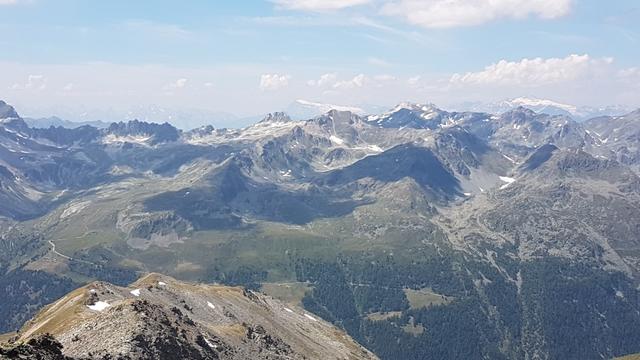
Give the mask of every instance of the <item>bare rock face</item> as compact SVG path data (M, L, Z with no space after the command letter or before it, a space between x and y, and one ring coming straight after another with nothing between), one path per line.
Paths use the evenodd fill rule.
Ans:
M51 360L73 360L73 359L62 354L62 345L50 335L47 334L34 338L23 344L20 344L14 347L5 349L0 348L0 359L28 359Z
M340 330L302 309L286 306L270 297L240 288L213 285L187 284L155 273L141 279L127 288L115 286L104 282L95 282L74 291L44 309L20 330L12 348L0 352L5 358L72 359L296 359L376 359L375 355L364 349Z

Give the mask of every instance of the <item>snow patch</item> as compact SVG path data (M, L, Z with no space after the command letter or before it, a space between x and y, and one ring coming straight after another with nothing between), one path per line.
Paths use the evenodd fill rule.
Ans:
M159 281L158 284L160 286L166 286L167 284L165 282Z
M141 145L145 146L149 146L148 142L151 138L151 136L132 135L124 136L118 136L114 134L109 134L102 139L102 144L113 144L132 143Z
M560 103L553 101L545 99L528 98L522 97L511 99L509 102L515 106L525 106L523 107L531 106L554 107L559 108L568 112L574 115L578 113L577 107L572 105Z
M205 342L210 348L215 349L217 348L217 345L213 344L205 337L203 337Z
M515 160L514 160L508 156L503 154L502 154L504 158L505 158L513 163L516 163Z
M338 145L342 145L346 142L344 140L334 135L331 135L330 138L330 140L334 143Z
M317 322L318 320L310 315L306 314L304 314L304 316L313 321Z
M307 107L316 108L320 112L325 113L334 110L345 112L345 111L350 112L357 114L363 114L366 112L362 108L350 106L345 106L330 104L319 103L305 100L299 99L295 101L300 105Z
M517 180L515 179L510 177L500 176L500 180L506 183L506 184L500 187L500 189L504 189L508 187L511 184Z
M285 307L284 310L290 313L292 313L294 312L290 309Z
M291 177L292 175L292 171L293 170L289 169L285 172L286 171L280 171L281 176L286 177Z
M104 310L110 306L111 305L104 301L99 301L92 305L91 305L86 306L91 310L100 312Z
M208 307L212 309L215 309L215 305L208 301L207 304Z
M131 293L131 294L137 297L141 296L140 295L140 289L136 289L129 292Z
M383 149L381 148L377 145L369 145L368 148L373 151L376 152L383 152Z

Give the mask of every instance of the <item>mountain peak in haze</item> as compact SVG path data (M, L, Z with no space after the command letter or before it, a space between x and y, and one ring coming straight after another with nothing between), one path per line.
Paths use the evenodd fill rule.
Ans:
M545 109L551 110L560 109L565 111L573 115L578 114L578 109L576 106L562 103L546 99L531 98L525 97L520 97L507 100L505 100L505 104L512 107L514 106L518 106L536 109L538 109L537 112L546 112Z
M291 117L286 113L284 112L273 112L275 113L270 113L265 116L260 122L261 123L286 123L292 121Z
M600 107L594 106L579 106L549 99L523 96L494 102L477 102L463 103L454 107L462 111L472 111L485 112L495 114L501 114L519 107L524 107L532 110L538 113L543 113L551 115L560 115L569 116L577 120L586 120L590 118L609 115L622 115L627 113L631 110L625 106L617 105L613 105Z
M366 114L366 110L356 106L349 106L315 102L302 99L298 99L287 108L287 113L291 115L291 117L297 120L308 119L324 114L332 110L345 111L351 112L355 114L362 115Z

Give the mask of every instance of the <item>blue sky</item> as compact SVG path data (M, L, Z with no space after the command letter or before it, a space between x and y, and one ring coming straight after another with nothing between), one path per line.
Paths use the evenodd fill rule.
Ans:
M101 108L125 109L134 106L158 105L228 112L244 116L283 109L298 98L342 105L380 104L389 106L401 101L433 102L444 107L466 101L491 101L520 96L542 97L580 105L622 104L640 107L640 24L640 4L635 0L277 0L210 1L130 0L91 1L79 0L0 0L0 96L30 115L43 115L47 112L69 113Z

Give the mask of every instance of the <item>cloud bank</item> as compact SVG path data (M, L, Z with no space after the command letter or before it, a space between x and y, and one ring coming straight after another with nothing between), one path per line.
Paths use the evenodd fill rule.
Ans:
M564 16L570 12L572 5L572 0L399 0L384 4L381 11L383 14L400 17L412 24L428 28L448 28L474 26L501 19L520 19L532 16L544 19L552 19Z
M260 84L259 86L262 91L273 91L285 88L289 85L289 81L292 77L290 75L272 74L262 74L260 80Z
M483 84L534 86L551 84L573 80L595 73L611 64L614 60L610 58L594 59L587 54L581 55L572 54L564 58L544 58L524 59L517 61L502 60L486 67L481 71L461 74L456 73L450 78L450 83L461 85L471 84L475 85Z

